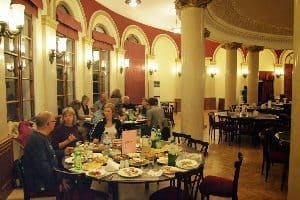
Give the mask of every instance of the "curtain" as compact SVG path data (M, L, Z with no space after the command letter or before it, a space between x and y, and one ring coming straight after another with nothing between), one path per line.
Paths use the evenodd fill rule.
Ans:
M273 72L267 71L260 71L259 74L259 80L264 82L262 84L261 102L268 102L266 101L270 100L274 99L274 89L273 85L274 77Z

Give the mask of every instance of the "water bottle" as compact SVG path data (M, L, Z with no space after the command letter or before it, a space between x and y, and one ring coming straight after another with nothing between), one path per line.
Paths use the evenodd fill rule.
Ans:
M111 139L108 133L109 132L105 132L102 137L102 142L104 145L104 149L103 154L105 155L109 155L109 151L111 142Z
M79 147L79 146L75 148L74 157L74 166L76 170L81 170L82 168L82 158L81 151Z
M161 147L161 133L160 129L157 129L155 144L155 148L160 149Z
M175 166L176 164L176 156L177 152L176 150L176 146L173 140L172 142L169 146L168 151L168 166Z
M152 143L151 144L151 148L156 148L156 130L157 129L153 128L152 127L151 134L150 138Z

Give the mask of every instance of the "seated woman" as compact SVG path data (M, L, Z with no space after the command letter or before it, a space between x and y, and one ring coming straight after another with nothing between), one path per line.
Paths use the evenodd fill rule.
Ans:
M79 120L84 120L86 118L91 118L93 116L91 110L90 112L90 108L88 106L89 99L88 96L84 95L82 97L81 106L79 110L78 109L78 114Z
M83 141L83 138L79 133L78 129L76 125L76 115L74 109L70 107L67 107L63 109L62 118L62 124L55 128L51 141L54 149L64 149L67 147L75 147L77 141Z
M103 134L104 133L108 133L111 139L116 138L120 138L122 131L122 125L120 120L119 119L115 119L113 118L115 107L114 109L114 104L110 103L106 103L104 107L104 118L97 123L91 132L91 133L93 140L94 143L98 143L100 141Z
M140 115L144 117L146 117L147 110L150 109L148 102L149 101L145 98L142 98L141 106L140 104L138 108L139 115Z

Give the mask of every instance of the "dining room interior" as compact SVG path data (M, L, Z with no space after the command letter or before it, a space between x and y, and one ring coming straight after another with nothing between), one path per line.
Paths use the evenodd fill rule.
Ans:
M78 134L91 143L99 144L101 165L115 168L116 164L101 156L107 156L123 168L132 170L103 175L92 179L101 182L99 190L103 190L113 199L156 199L157 191L171 185L176 176L165 176L163 165L168 165L168 154L173 140L184 151L195 151L191 143L195 142L195 149L202 157L189 160L193 164L197 163L201 176L197 191L197 199L210 193L210 199L235 198L236 193L239 199L257 199L292 200L297 198L299 187L299 144L299 107L298 87L300 76L299 68L300 36L300 2L296 0L279 0L275 3L268 0L195 0L167 0L163 1L137 0L116 1L106 0L4 0L0 3L0 54L0 76L4 81L0 82L0 104L2 108L0 115L0 166L0 199L24 199L24 190L17 181L16 163L22 158L27 141L32 131L40 130L36 125L36 116L47 110L54 114L55 128L68 124L66 108L72 107L71 114L77 117ZM122 144L133 129L134 137L138 137L136 146L141 148L139 153L144 153L142 136L147 135L152 142L151 147L147 146L147 154L140 157L119 157L116 161L112 155L127 151L119 146L117 153L110 149ZM106 143L107 138L115 137L104 132L100 136L94 133L100 131L103 119L115 126L116 141ZM165 122L153 122L149 111L163 112ZM196 166L186 168L182 165L180 153L176 154L177 161L174 165L180 169L193 171ZM163 173L157 178L147 177L150 170ZM210 181L214 184L217 179L225 184L218 187L208 187ZM177 134L187 134L186 141L176 140ZM70 140L76 150L76 134L71 134ZM75 166L75 151L68 161ZM232 191L224 194L226 184L230 185ZM60 144L54 145L51 134L50 142L54 148L60 148ZM196 140L204 149L197 149ZM150 149L155 152L153 156L148 156ZM72 167L62 163L66 170ZM97 169L95 173L108 173ZM132 173L138 173L137 177L132 177ZM80 159L82 166L87 162ZM135 164L144 161L146 165ZM155 128L155 136L151 127ZM189 158L183 155L183 160Z

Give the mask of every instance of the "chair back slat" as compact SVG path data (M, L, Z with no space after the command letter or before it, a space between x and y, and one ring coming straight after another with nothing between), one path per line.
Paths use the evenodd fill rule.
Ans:
M238 188L238 184L239 178L240 168L242 164L243 158L243 154L240 152L238 152L238 158L237 162L236 160L234 164L235 170L233 182L233 194L237 194Z
M186 144L191 137L192 136L184 133L182 133L172 132L172 133L174 140L178 142L178 144Z
M203 153L204 156L207 156L208 152L209 143L201 140L190 138L188 141L188 145L190 148L194 148L197 152L199 152Z
M183 189L186 194L189 194L189 197L186 197L186 199L196 200L197 199L198 189L201 181L203 177L203 167L204 167L201 163L197 168L190 170L182 172L177 172L175 173L175 177L177 180L177 186L178 192L182 187L182 183L183 185ZM181 195L177 195L178 198Z

